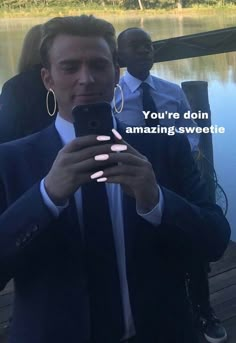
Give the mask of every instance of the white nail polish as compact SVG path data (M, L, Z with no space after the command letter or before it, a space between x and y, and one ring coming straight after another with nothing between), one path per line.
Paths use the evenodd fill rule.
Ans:
M106 182L107 180L107 178L105 177L101 178L100 178L95 181L99 182Z
M111 146L111 150L114 151L119 152L127 150L127 145L119 144L115 144Z
M99 155L96 155L94 158L95 160L100 161L104 161L108 159L109 159L109 155L107 154L103 154Z
M114 135L117 139L122 140L122 137L116 129L112 129L112 131Z
M90 176L91 179L95 179L102 176L104 172L103 171L99 171L95 173Z
M98 136L95 138L99 141L108 141L112 138L110 136L100 135L102 136Z

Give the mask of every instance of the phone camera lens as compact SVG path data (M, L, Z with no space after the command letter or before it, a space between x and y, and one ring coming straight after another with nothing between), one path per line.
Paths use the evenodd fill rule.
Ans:
M97 129L99 126L99 122L97 120L93 120L89 122L89 128L93 129Z

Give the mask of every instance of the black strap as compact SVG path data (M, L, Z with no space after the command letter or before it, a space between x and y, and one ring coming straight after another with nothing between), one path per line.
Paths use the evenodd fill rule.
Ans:
M148 83L143 82L140 86L143 91L143 95L142 99L143 105L143 111L148 111L157 113L157 109L152 96L151 95L150 91L150 87ZM150 116L149 115L147 120L146 118L146 124L151 127L159 124L159 120L158 118L156 119L155 120L150 118Z

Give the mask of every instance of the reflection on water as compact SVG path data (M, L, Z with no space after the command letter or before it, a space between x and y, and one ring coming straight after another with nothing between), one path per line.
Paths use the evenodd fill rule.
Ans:
M215 55L191 58L187 59L168 62L164 62L159 64L156 64L154 69L157 74L162 74L168 79L181 80L185 79L198 80L212 81L216 80L221 82L223 84L232 83L236 83L236 52L231 52L231 53Z
M222 16L195 18L186 17L188 18L170 16L166 17L136 18L112 18L112 22L115 26L118 33L127 27L136 26L141 27L148 31L151 35L153 40L163 39L173 37L200 32L233 26L236 22L234 16L228 16L226 17ZM178 80L186 79L197 80L219 80L223 83L230 82L236 80L236 55L233 53L224 54L202 57L170 62L165 62L155 66L154 70L161 74L165 74L167 79ZM46 19L39 18L35 19L13 19L9 20L5 19L0 20L0 89L5 80L6 80L16 73L17 62L20 51L23 38L26 32L31 26L46 21Z
M234 179L234 175L236 168L236 154L234 146L236 146L235 130L236 128L234 115L236 106L236 53L229 53L225 54L215 55L157 64L153 67L153 73L161 77L180 84L182 81L193 80L204 80L209 82L209 95L212 114L212 123L220 126L224 126L226 130L225 135L213 135L214 148L215 168L218 175L219 181L224 188L228 196L229 204L228 219L230 220L233 230L233 239L236 240L236 219L233 213L233 206L235 209L236 197L236 189ZM151 34L153 40L162 39L206 31L234 26L236 22L234 15L222 16L186 17L164 16L145 18L137 17L133 18L119 17L110 19L115 26L118 33L128 27L138 26L143 28ZM0 89L5 81L16 73L18 57L20 53L21 45L24 36L27 30L32 26L47 20L39 18L37 19L28 19L0 20Z

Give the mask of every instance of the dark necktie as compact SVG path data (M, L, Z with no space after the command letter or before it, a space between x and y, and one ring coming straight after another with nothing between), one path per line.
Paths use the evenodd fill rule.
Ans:
M150 111L150 113L154 112L157 113L157 109L155 105L154 101L150 93L150 85L144 82L142 83L141 83L140 87L143 91L143 95L142 99L143 105L143 111L146 111L144 112ZM151 119L150 115L149 115L147 120L146 118L146 125L152 127L150 126L155 126L159 124L159 119Z
M108 343L115 342L116 337L118 340L124 332L123 318L120 285L117 262L111 221L108 201L107 197L105 184L93 181L81 187L82 189L83 215L85 240L87 247L88 279L89 294L90 298L91 342Z

